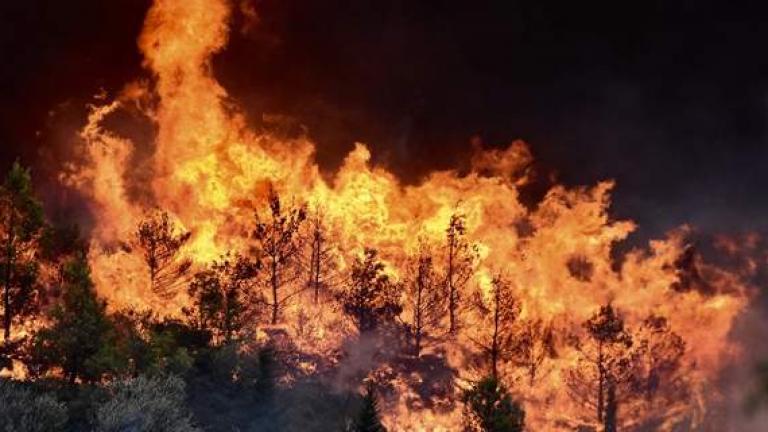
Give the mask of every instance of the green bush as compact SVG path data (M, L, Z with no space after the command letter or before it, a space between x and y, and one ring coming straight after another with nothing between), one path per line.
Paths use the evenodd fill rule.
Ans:
M95 432L120 432L128 430L139 432L163 432L167 431L182 432L195 432L200 430L193 424L191 416L185 404L185 383L179 378L174 376L140 377L133 379L115 382L108 387L112 397L96 408Z
M7 432L48 432L62 430L67 420L67 415L65 406L50 395L38 395L24 385L0 378L0 431Z

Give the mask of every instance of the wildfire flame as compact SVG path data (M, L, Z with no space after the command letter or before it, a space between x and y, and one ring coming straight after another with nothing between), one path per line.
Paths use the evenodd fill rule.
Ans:
M647 249L629 251L617 262L614 247L636 229L632 221L613 220L608 213L613 182L608 181L589 187L554 186L533 210L520 203L519 190L525 184L532 157L527 144L516 140L507 150L478 151L467 174L456 171L433 172L417 185L405 185L384 168L373 166L367 146L357 143L334 175L323 177L314 159L315 145L307 138L287 139L249 129L244 114L212 74L212 56L226 47L232 10L227 0L154 0L138 42L152 80L128 84L115 100L93 108L82 133L81 162L69 164L61 179L87 197L95 222L89 256L97 289L116 308L131 306L175 315L186 302L183 293L169 302L153 294L141 256L126 245L143 216L153 208L165 209L192 236L182 253L200 267L229 251L249 251L247 233L254 223L254 208L262 206L271 187L283 197L308 204L310 210L321 210L338 246L342 268L366 246L377 249L394 277L399 278L404 261L425 243L441 251L450 217L458 212L466 216L466 238L477 247L480 262L469 285L489 292L492 273L502 269L513 283L521 304L521 316L551 322L561 329L576 331L600 306L610 302L621 311L628 326L637 326L651 313L666 316L675 332L688 342L683 363L697 393L680 403L699 420L709 401L718 398L712 383L722 368L739 354L739 347L728 338L735 319L748 301L748 287L739 275L698 261L694 262L705 288L674 289L686 276L678 264L687 247L688 227L673 230L666 239L652 241ZM575 350L559 340L557 356L537 386L512 386L528 408L528 424L535 430L556 430L568 418L579 418L579 409L564 392L564 373L577 362ZM402 388L386 404L386 423L395 430L457 430L461 409L414 411L408 404L409 390ZM156 126L152 155L138 166L135 143L109 130L105 121L120 110L138 110ZM311 337L289 328L304 349L322 353L342 343L344 333L334 334L334 320L326 316L317 322ZM446 351L452 366L462 370L474 328L468 324ZM297 317L305 299L298 297L285 314Z

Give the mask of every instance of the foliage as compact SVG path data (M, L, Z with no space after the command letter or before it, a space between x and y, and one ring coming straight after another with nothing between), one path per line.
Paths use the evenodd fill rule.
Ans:
M611 304L606 304L583 324L589 338L584 341L577 341L576 347L580 354L579 363L569 374L567 383L572 398L595 410L596 420L601 423L605 420L606 408L606 399L610 388L614 392L619 391L617 387L631 382L632 378L633 353L631 349L633 345L632 337L625 329L623 320L614 309ZM618 404L617 395L613 394L614 404Z
M432 255L426 246L422 245L417 257L411 260L407 275L408 279L406 283L411 320L406 324L408 332L412 340L413 353L416 357L420 356L424 338L436 332L439 328L445 305L445 297L434 266Z
M449 321L449 332L454 333L458 331L459 325L459 313L462 302L461 293L473 274L478 252L466 239L466 215L457 212L452 214L446 231L445 260L445 283L448 300L447 314Z
M181 258L180 253L181 248L186 244L191 237L191 233L180 229L177 225L169 216L167 212L158 212L148 216L139 224L136 234L136 242L142 253L149 272L151 289L160 296L167 298L173 297L176 293L176 288L185 281L184 277L191 267L191 260Z
M362 333L374 330L383 322L390 321L401 312L397 290L396 286L385 272L385 267L378 257L377 251L373 249L365 249L363 256L355 259L351 269L350 286L341 296L341 302L345 313L352 317L359 332Z
M268 200L269 211L267 217L262 219L257 213L256 228L253 235L260 247L268 277L268 287L270 292L271 324L277 324L282 308L299 291L289 294L283 294L284 288L298 275L289 273L297 263L301 252L299 230L306 218L306 210L304 206L293 207L287 209L283 208L279 195L271 188Z
M32 351L32 370L39 374L59 366L69 382L74 384L77 378L87 382L99 381L104 374L113 374L127 369L128 358L118 350L114 325L106 314L106 303L97 297L90 276L90 271L84 257L81 256L65 264L62 270L63 288L62 301L54 307L50 315L51 325L38 331L34 337Z
M45 432L61 430L67 421L67 414L65 406L50 394L35 394L27 385L0 378L0 430L7 432Z
M196 273L193 277L188 289L188 293L191 300L191 306L183 310L189 323L198 330L210 334L214 340L220 343L230 343L236 338L246 322L250 321L258 311L259 302L249 301L248 297L252 291L251 286L258 273L260 263L251 261L239 255L223 257L220 261L214 262L210 268Z
M541 319L528 319L520 323L518 330L516 331L514 345L512 349L512 362L523 370L527 378L529 386L533 387L536 379L542 372L542 368L546 360L558 356L555 349L554 332L552 324L545 324Z
M44 225L42 206L34 195L29 171L16 162L8 173L0 189L0 242L2 249L0 256L0 278L3 288L3 297L2 301L4 341L10 342L12 325L17 321L32 313L36 305L38 264L35 258L37 243Z
M113 383L108 388L111 395L110 399L98 406L96 411L95 432L119 432L129 430L139 432L191 432L200 430L192 423L192 417L185 406L185 384L180 378L170 375L150 377L143 376Z
M386 429L381 422L379 411L378 402L373 386L369 384L366 388L366 391L362 399L362 404L350 430L350 432L386 432Z
M500 364L505 361L510 360L516 346L516 330L515 323L520 312L519 302L513 291L511 282L498 273L492 280L490 298L478 304L479 308L484 315L486 332L480 340L475 340L485 357L485 361L489 366L491 375L498 378Z
M643 322L635 335L635 362L632 380L632 391L641 394L649 405L662 395L667 401L681 398L686 390L684 379L680 374L682 361L686 347L685 341L678 335L672 331L666 318L655 315L650 315Z
M308 276L307 286L312 292L314 304L318 304L322 293L329 291L336 283L335 279L337 271L336 252L335 248L331 245L328 230L321 211L317 209L308 219L308 233L305 234L305 242L308 255L306 264Z
M464 418L465 431L470 432L520 432L524 430L525 413L521 406L513 400L505 387L494 376L487 376L463 393L463 401L465 405Z

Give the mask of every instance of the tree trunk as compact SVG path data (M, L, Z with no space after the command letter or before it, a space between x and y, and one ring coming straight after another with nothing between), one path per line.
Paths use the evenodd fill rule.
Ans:
M607 387L607 393L604 423L604 432L617 432L617 414L618 402L616 398L616 392L614 380L608 380Z
M449 333L453 334L457 331L456 314L456 296L453 278L454 268L454 257L455 243L452 237L449 240L449 252L448 256L447 279L449 302Z
M417 359L420 355L421 346L422 328L422 284L421 279L418 282L416 303L414 313L414 324L415 352L415 356ZM421 276L419 275L419 280Z
M6 345L10 343L11 328L12 320L12 314L10 297L12 273L13 261L13 248L15 216L15 208L12 203L9 216L7 233L8 237L6 245L6 266L4 278L4 341Z
M272 301L272 311L271 324L273 325L277 324L278 320L279 307L278 292L279 279L278 278L278 270L277 259L272 256L271 275Z
M498 379L498 370L499 348L498 344L499 322L499 313L500 315L499 306L499 293L497 290L494 296L494 329L492 339L491 355L492 369L492 375L494 379Z
M602 422L604 418L603 414L604 412L605 375L603 354L602 351L602 342L598 346L598 388L597 411L597 418L598 422Z

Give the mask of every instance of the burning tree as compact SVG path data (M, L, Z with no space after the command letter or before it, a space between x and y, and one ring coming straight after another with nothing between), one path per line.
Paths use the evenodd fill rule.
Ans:
M616 415L619 401L617 395L620 386L629 383L632 377L632 338L625 328L623 319L618 315L612 305L608 304L603 307L583 324L589 338L584 341L576 341L576 348L580 355L579 362L576 368L570 371L567 382L572 397L577 401L595 409L596 419L607 428L616 426Z
M647 404L653 404L654 400L661 394L667 396L667 400L679 399L685 392L686 388L684 380L680 373L680 369L686 348L685 341L678 335L672 331L666 318L655 315L650 315L643 322L635 335L635 367L633 385L633 391L643 395Z
M341 302L345 313L352 317L360 334L376 329L381 322L393 320L401 311L396 286L385 272L385 265L379 260L376 249L366 248L362 257L357 257L352 265L349 288L341 294Z
M319 301L321 292L328 289L332 284L333 273L336 271L336 257L334 249L330 244L328 232L322 212L318 208L308 220L309 229L307 242L308 246L309 257L307 265L309 277L308 276L307 287L313 292L313 300L316 305Z
M38 267L35 257L36 249L44 223L42 208L32 191L30 172L15 162L0 189L0 215L3 219L0 228L0 241L5 248L0 259L0 274L3 286L3 332L5 344L10 344L12 324L15 320L31 313L34 305Z
M165 298L173 297L176 293L176 289L186 281L184 277L191 268L192 261L188 259L181 259L180 250L191 237L191 233L180 229L175 222L171 220L167 212L162 211L149 215L139 224L136 234L137 242L143 253L143 257L149 271L150 282L152 291Z
M254 237L259 244L269 278L268 285L271 292L271 299L269 305L271 309L271 324L277 324L281 310L285 303L299 291L286 295L281 296L281 292L295 276L286 273L292 270L301 253L299 233L299 229L306 218L306 210L304 206L293 207L288 209L283 208L278 194L271 188L268 198L269 214L263 221L257 213L257 219Z
M491 376L498 379L499 375L498 370L501 361L510 359L515 349L516 337L515 321L519 315L520 309L519 303L513 292L511 283L498 273L492 280L490 298L485 301L479 300L476 305L487 322L486 328L488 332L479 339L474 340L482 350L485 360L490 366Z
M448 298L447 311L449 322L449 332L453 335L458 329L458 317L461 301L461 292L474 273L474 268L477 252L466 239L466 217L460 213L453 213L446 231L446 244L445 283Z
M413 341L413 352L415 357L419 357L421 352L424 337L435 331L439 326L443 314L444 298L440 283L434 267L432 255L426 246L422 244L418 256L412 259L408 273L407 289L408 301L411 317L410 321L407 326Z
M259 263L253 262L242 256L236 255L232 257L224 257L219 261L213 263L209 269L198 272L194 275L188 289L189 296L192 300L192 306L183 310L193 327L210 335L216 340L226 343L231 342L242 329L244 324L257 310L259 301L249 301L248 294L252 292L251 287L258 273Z
M546 360L556 357L554 334L553 328L551 324L546 324L542 319L527 319L520 324L515 336L515 340L512 352L512 360L515 365L523 370L528 379L529 386L533 387L536 379L539 375Z

